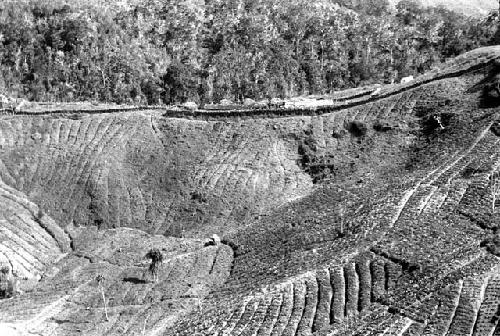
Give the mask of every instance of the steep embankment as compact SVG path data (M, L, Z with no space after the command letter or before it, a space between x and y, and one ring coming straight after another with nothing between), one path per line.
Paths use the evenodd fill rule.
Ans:
M6 236L0 255L34 279L23 295L0 302L2 326L49 335L95 334L206 335L361 335L489 335L499 328L493 308L499 304L497 259L480 244L498 228L498 178L500 164L499 109L482 103L477 83L498 70L498 47L473 51L406 85L383 86L376 96L367 88L334 95L334 105L318 108L253 111L183 111L163 110L22 112L17 115L3 115L0 120L0 174L6 195L16 195L16 202L2 210L6 219L10 211L25 221L4 221ZM167 258L158 285L142 281L147 264L141 260L150 247L163 248ZM104 289L109 301L109 322L103 317L102 298L94 278L99 274L105 275ZM224 237L224 245L205 247L200 239L216 232ZM50 253L35 254L34 244L43 244ZM14 243L24 248L12 254ZM44 275L37 284L35 272ZM30 235L20 232L29 226Z

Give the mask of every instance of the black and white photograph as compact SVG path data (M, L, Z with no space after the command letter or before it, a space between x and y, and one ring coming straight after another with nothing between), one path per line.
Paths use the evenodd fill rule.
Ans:
M500 0L0 0L0 336L500 336Z

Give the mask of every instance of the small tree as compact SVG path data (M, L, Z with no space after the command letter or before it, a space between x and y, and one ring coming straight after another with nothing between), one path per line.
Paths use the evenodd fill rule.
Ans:
M153 277L153 281L156 282L158 281L158 277L160 268L163 261L163 255L159 249L155 248L149 250L145 257L148 259L151 259L151 263L149 267L148 271Z
M104 308L105 312L106 321L109 321L109 316L108 316L106 300L105 296L103 283L104 283L105 278L103 275L99 274L98 276L97 274L96 280L102 296L104 304Z

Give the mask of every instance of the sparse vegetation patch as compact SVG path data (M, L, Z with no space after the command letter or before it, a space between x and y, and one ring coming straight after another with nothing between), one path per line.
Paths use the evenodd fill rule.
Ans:
M348 131L354 136L357 137L362 137L366 135L368 131L368 128L366 124L360 121L355 120L355 121L350 122L347 127Z

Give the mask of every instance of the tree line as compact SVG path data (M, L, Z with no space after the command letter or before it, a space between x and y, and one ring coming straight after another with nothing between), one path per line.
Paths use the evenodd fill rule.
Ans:
M190 101L205 103L227 99L238 102L246 98L258 99L313 94L325 94L340 89L376 83L390 83L405 76L423 73L449 58L469 50L496 42L497 12L480 19L467 17L443 8L425 8L413 0L402 0L394 10L386 0L210 0L198 1L150 0L122 2L104 6L97 3L39 0L19 0L0 2L0 93L36 101L94 101L141 104L172 104Z

